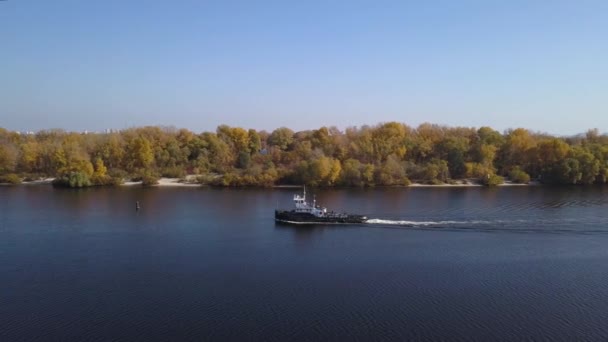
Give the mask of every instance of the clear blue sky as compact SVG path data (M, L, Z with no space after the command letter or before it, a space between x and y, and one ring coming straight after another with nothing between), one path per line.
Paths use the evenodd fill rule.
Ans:
M53 128L98 130L147 125L168 125L200 131L214 130L220 124L270 130L284 125L297 130L316 128L324 125L349 126L399 120L414 126L424 122L464 126L489 125L501 131L515 126L557 134L575 134L595 127L608 132L608 1L485 0L481 1L265 1L9 0L0 2L0 127L16 130L35 130Z

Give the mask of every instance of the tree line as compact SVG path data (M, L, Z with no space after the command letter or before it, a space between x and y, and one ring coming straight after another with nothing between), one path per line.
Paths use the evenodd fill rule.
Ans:
M536 180L550 184L605 184L608 177L608 136L599 134L597 128L573 137L557 137L520 128L499 132L491 128L450 127L426 123L414 128L402 123L390 122L372 126L350 127L342 131L333 126L297 132L283 126L271 132L221 125L213 132L195 133L189 130L161 127L145 127L125 129L118 132L84 134L59 130L45 130L32 134L24 134L0 128L0 183L14 183L46 177L55 177L55 184L72 187L120 184L126 180L142 180L144 184L154 184L159 177L184 178L188 175L196 175L196 183L221 186L272 186L278 184L306 184L314 186L372 186L407 185L413 182L432 184L453 183L469 178L487 185L501 184L505 179L520 183Z

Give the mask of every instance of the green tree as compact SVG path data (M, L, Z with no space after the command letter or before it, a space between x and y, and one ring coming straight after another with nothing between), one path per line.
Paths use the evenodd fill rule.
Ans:
M406 176L404 167L400 161L399 157L395 155L389 155L384 163L381 164L376 170L375 180L375 184L380 185L409 185L409 180Z
M248 151L252 154L254 154L258 153L261 149L261 139L259 134L253 129L249 129L248 132Z
M211 170L216 172L223 173L229 171L235 163L236 159L236 156L233 152L228 144L221 139L219 139L217 135L212 133L203 133L203 139L205 143L205 157L208 158Z
M501 161L500 165L503 173L507 172L514 167L518 166L525 170L529 171L531 164L530 155L532 149L536 147L536 142L529 132L529 131L522 128L519 128L507 133L505 142L500 151L500 157ZM539 171L533 170L533 171L537 172Z
M363 186L364 184L361 173L362 165L358 160L354 159L348 159L344 161L342 166L341 177L341 184L349 186Z
M437 153L434 151L434 147L442 140L445 135L445 128L441 126L428 123L424 123L419 125L415 132L411 146L411 151L409 154L414 161L419 164L423 164L433 159L438 157Z
M438 154L442 160L446 160L450 172L456 179L464 176L466 172L465 157L466 154L469 149L469 143L467 139L462 137L455 137L451 136L443 139L437 145ZM491 161L485 161L491 165Z
M576 184L580 181L582 177L582 173L580 170L580 165L578 160L573 158L566 158L558 163L555 168L553 174L551 178L551 182L565 184Z
M374 153L374 145L373 141L372 128L365 126L360 129L354 128L348 128L346 131L346 137L348 141L348 152L351 157L360 161L363 163L370 163L376 160Z
M485 177L481 178L482 182L483 185L490 186L496 186L503 183L504 181L503 177L499 176L495 174L489 174Z
M270 146L274 146L284 151L288 149L293 142L294 132L290 129L285 127L281 127L273 131L268 138L268 142Z
M574 157L578 160L579 165L580 175L579 183L584 184L593 184L596 180L600 172L600 162L591 153L586 151L581 148L576 148L573 153Z
M530 168L541 174L541 178L544 182L557 183L570 183L571 176L565 176L564 173L566 168L570 167L562 162L570 155L570 146L562 140L555 138L541 140L535 149L533 164Z
M516 183L525 184L529 183L530 179L530 176L525 172L516 166L515 168L513 168L509 174L509 178L514 182Z
M249 166L251 161L251 157L248 151L240 151L239 154L237 162L237 167L243 169L247 169Z
M79 188L91 186L91 183L88 175L83 172L78 172L74 171L65 173L53 181L54 186L75 188Z
M450 177L448 163L443 160L435 159L425 165L423 176L423 180L434 184L443 183L447 182Z

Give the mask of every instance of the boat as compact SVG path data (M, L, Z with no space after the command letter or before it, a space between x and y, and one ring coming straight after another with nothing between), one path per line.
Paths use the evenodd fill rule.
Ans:
M367 217L362 215L356 215L344 213L339 213L327 210L327 208L321 207L316 205L316 199L313 198L313 202L309 204L306 200L306 189L304 186L303 195L295 194L293 200L295 208L291 210L283 210L275 209L275 221L283 223L296 224L353 224L364 223L367 221Z

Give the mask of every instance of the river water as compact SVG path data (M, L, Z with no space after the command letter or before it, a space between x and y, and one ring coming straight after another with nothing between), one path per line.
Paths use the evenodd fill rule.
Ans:
M608 188L594 187L411 188L315 190L318 203L331 209L368 215L371 223L358 225L301 227L274 224L273 208L289 206L296 189L116 188L77 190L54 189L49 186L0 187L0 341L133 340L257 341L392 340L542 340L561 341L590 340L605 341L608 337ZM135 202L140 201L141 209L135 212Z

